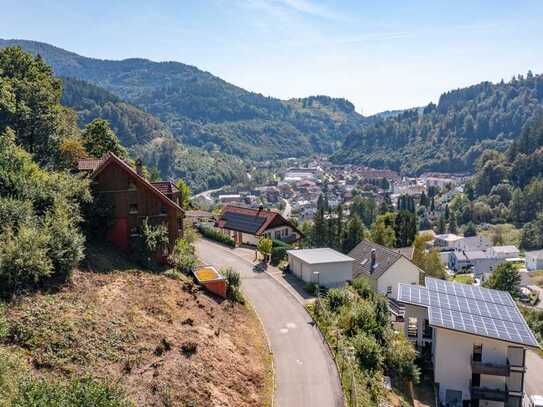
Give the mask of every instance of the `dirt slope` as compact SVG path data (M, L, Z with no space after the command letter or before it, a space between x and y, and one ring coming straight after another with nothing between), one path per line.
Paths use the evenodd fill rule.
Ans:
M247 307L218 300L199 291L191 283L173 280L163 276L131 270L104 274L85 271L75 271L73 282L54 293L33 295L21 298L9 306L7 313L10 326L9 347L24 349L36 374L69 377L87 374L117 382L138 406L259 406L268 404L271 391L270 357L261 328L255 316Z

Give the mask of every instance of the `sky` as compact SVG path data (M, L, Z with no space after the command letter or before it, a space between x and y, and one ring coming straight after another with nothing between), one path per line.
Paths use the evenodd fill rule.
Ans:
M330 0L110 0L0 0L3 17L0 26L0 38L13 38L43 41L85 56L106 59L141 57L158 61L173 60L196 66L248 90L283 99L321 94L349 99L360 113L367 115L383 111L421 106L437 101L442 92L487 80L497 81L528 72L543 73L543 1L411 0L396 1Z

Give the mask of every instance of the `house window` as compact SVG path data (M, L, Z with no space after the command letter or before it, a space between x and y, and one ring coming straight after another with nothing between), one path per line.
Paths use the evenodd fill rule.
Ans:
M281 237L281 232L279 231L275 231L275 239L280 239Z
M287 230L286 228L282 230L282 232L283 236L287 236L288 232L288 228Z
M473 360L476 361L481 362L482 360L482 345L480 344L474 344L473 347Z
M132 190L130 191L136 190L136 186L134 182L131 180L129 180L128 183L128 190Z
M386 292L387 295L391 295L392 293L392 286L388 286Z
M129 214L138 214L138 205L134 203L135 204L130 204L129 207Z
M164 204L162 203L161 202L160 210L160 214L164 215L167 214L167 210Z
M138 227L134 227L130 228L130 235L131 237L135 237L139 236L139 231Z

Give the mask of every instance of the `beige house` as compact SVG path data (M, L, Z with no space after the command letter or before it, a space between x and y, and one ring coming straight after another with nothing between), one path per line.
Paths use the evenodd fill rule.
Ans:
M424 272L413 263L406 256L412 257L412 252L407 249L389 249L373 242L363 240L347 255L355 259L353 269L353 279L362 276L368 278L372 284L375 290L392 298L396 299L398 294L398 286L400 283L419 284L421 276Z

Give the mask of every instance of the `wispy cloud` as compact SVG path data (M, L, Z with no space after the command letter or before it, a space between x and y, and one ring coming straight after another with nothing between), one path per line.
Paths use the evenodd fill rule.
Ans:
M340 21L346 21L348 17L320 3L309 0L247 0L248 5L257 6L266 10L273 14L284 16L286 12L293 12L329 20Z

